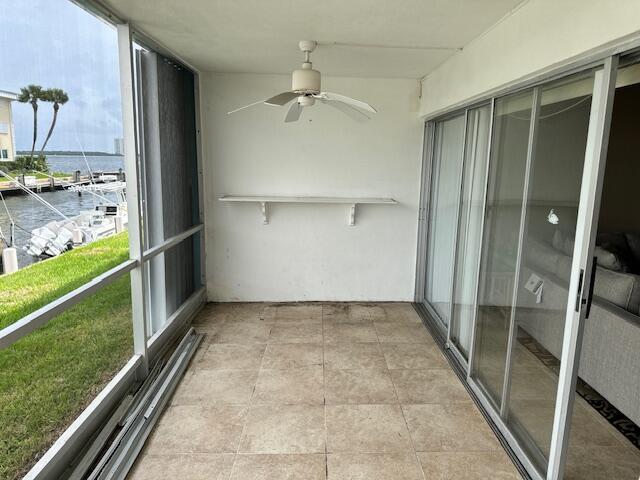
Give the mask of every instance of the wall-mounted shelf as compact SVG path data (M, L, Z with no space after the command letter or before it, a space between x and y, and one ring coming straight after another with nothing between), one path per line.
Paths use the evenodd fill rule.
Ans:
M355 226L356 206L359 204L381 204L394 205L399 202L391 198L362 198L340 197L318 197L284 196L250 196L222 195L219 200L225 202L235 202L256 203L260 204L263 217L263 224L269 224L268 211L268 203L298 203L321 204L339 204L350 205L349 220L348 222L350 226Z

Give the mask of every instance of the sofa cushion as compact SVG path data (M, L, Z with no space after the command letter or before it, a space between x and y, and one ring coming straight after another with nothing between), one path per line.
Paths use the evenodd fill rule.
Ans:
M635 261L637 265L640 265L640 234L634 233L625 233L626 239L628 244Z
M624 266L622 260L614 253L600 246L596 246L594 250L594 255L597 259L597 264L602 267L610 270L618 272L623 272Z
M596 240L596 244L608 252L609 252L615 256L617 260L610 263L616 266L616 271L629 272L636 272L637 270L636 261L628 243L627 238L624 233L606 233L598 233ZM621 265L617 268L618 263Z
M613 250L624 251L629 249L627 241L624 233L598 232L596 239L596 244L602 246L607 249Z
M594 289L594 294L622 308L635 314L640 313L640 275L612 271L601 267L597 267Z

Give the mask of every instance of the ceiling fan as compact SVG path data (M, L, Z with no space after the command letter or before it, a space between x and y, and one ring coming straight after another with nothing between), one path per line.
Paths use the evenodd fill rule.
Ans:
M231 111L226 114L232 114L239 111L262 103L274 106L283 106L295 99L296 100L290 107L285 117L285 122L295 122L300 118L303 108L313 106L317 100L324 104L334 107L357 121L365 121L370 119L369 114L377 112L375 108L365 102L339 94L321 91L321 73L313 69L310 59L310 55L316 48L318 42L307 40L299 41L299 48L305 55L305 59L301 69L294 70L292 76L292 86L291 91L283 92L265 100L258 101Z

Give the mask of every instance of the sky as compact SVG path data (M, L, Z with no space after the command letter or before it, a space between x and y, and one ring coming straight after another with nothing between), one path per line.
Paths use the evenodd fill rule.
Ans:
M34 83L45 88L60 88L67 92L70 101L61 107L54 132L47 146L47 150L59 150L114 151L114 138L122 137L122 123L119 82L117 39L115 27L109 25L67 0L0 0L0 14L3 26L0 31L0 89L18 93L21 87ZM30 150L33 133L33 116L31 105L14 102L13 106L16 146L17 150ZM36 148L39 149L46 136L52 117L52 103L40 103L38 115L39 134Z

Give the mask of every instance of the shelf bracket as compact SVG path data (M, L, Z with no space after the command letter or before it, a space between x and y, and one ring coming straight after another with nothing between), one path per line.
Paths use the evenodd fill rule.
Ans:
M355 226L356 206L357 204L353 203L355 204L351 204L349 218L349 225L351 226Z
M261 207L261 211L263 219L263 225L267 225L269 224L268 213L268 206L267 202L260 202Z

